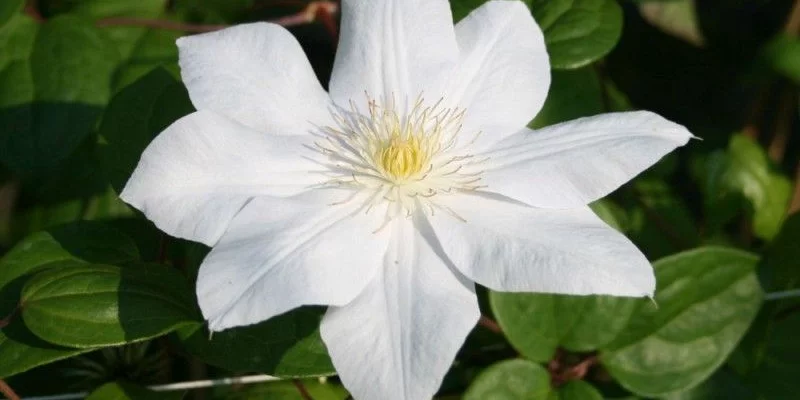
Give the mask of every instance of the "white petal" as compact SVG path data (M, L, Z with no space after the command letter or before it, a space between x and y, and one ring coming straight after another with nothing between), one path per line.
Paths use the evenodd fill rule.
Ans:
M477 194L459 194L441 202L467 222L456 219L446 213L438 213L430 219L432 229L444 250L460 271L475 281L494 290L556 293L577 295L604 294L623 296L645 296L654 294L655 280L651 265L641 252L624 236L606 225L587 207L564 210L538 209Z
M407 400L430 399L438 389L457 352L480 315L473 286L436 254L407 220L400 220L391 246L380 271L359 297L345 307L331 307L321 323L321 334L336 368L345 386L356 399Z
M193 103L198 110L211 110L227 116L253 128L271 133L288 134L304 134L310 129L309 121L320 125L328 121L330 100L315 75L302 49L296 39L283 27L266 22L240 25L215 32L180 38L178 42L181 73ZM299 124L304 124L289 132L273 132L269 130L275 124Z
M317 189L289 198L255 198L236 216L227 232L209 254L200 267L197 284L197 294L200 307L211 331L218 331L232 327L257 323L302 305L344 305L359 295L381 265L386 252L389 232L372 233L381 222L350 204L360 204L355 200L349 204L332 205L353 195L343 190Z
M637 112L613 113L578 119L535 131L525 129L496 144L482 155L490 159L482 166L484 170L483 179L488 191L498 193L537 207L554 208L571 208L585 205L608 194L652 165L674 149L687 143L692 136L686 128L650 112Z
M152 141L143 153L139 163L120 196L125 201L140 210L163 231L174 236L213 245L226 229L230 220L251 197L258 195L292 195L324 180L312 172L321 168L303 156L306 151L304 138L297 136L277 136L256 132L225 117L206 111L199 111L176 121Z
M384 102L393 98L399 102L412 101L424 90L426 96L434 99L439 97L444 78L456 61L458 52L449 4L447 0L343 0L342 5L342 19L340 39L330 83L330 95L337 104L344 106L351 100L363 103L365 90L372 98Z
M466 109L463 131L472 134L482 131L481 141L493 142L516 132L532 120L540 110L547 95L550 83L550 67L543 34L526 5L520 1L490 1L475 10L456 25L456 33L461 54L460 62L447 91L447 101Z

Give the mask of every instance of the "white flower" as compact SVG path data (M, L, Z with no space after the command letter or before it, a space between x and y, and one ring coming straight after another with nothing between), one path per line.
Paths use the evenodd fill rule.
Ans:
M540 109L548 91L551 73L542 33L523 2L489 1L454 27L447 0L344 0L340 43L328 93L319 84L297 41L283 28L263 22L179 39L181 74L198 111L172 124L150 144L121 196L169 234L214 246L200 268L196 296L212 331L256 323L303 305L330 305L320 331L343 382L357 399L426 399L436 392L456 353L480 316L473 281L495 290L631 296L648 296L655 290L651 265L630 241L601 222L586 205L610 192L692 137L686 129L649 112L605 114L534 131L524 128Z

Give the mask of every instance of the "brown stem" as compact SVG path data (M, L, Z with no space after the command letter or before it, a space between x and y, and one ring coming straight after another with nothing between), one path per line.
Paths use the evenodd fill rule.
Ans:
M197 25L165 20L150 19L126 17L111 17L102 19L97 21L96 25L101 27L116 26L133 26L146 27L154 29L170 30L194 33L201 33L214 31L226 28L228 25L218 25L214 24L202 25Z
M24 11L27 15L31 17L38 22L44 21L44 19L39 11L38 6L38 0L29 0L25 6Z
M487 317L482 315L479 320L478 324L487 329L493 332L498 334L502 334L502 330L500 326L493 320Z
M573 365L566 364L563 359L566 353L559 348L553 358L548 364L547 368L550 374L552 385L559 386L569 381L574 380L581 380L586 376L591 367L598 363L598 358L596 354L589 355L578 363Z
M800 35L800 0L795 0L794 5L790 13L789 19L788 19L783 31L790 35L795 36ZM800 162L797 166L794 182L794 192L789 207L788 213L791 214L800 210ZM790 113L794 113L794 102L788 108Z
M201 33L214 31L226 28L228 25L213 24L203 25L188 24L174 21L152 19L121 17L112 17L98 20L96 24L101 27L110 26L138 26L156 29L170 30L194 33ZM267 21L273 23L286 27L306 24L314 22L320 14L330 15L334 13L338 10L338 6L335 2L329 1L315 1L310 3L300 12L273 20Z
M304 400L313 400L313 398L300 380L296 379L292 380L292 381L295 386L303 399Z
M4 328L10 324L10 322L13 318L19 309L19 305L16 306L11 312L10 314L5 317L1 318L0 319L0 329Z
M161 233L159 241L159 246L157 258L157 263L163 264L167 262L168 257L168 253L169 239L167 235L163 233Z
M758 140L762 115L763 115L768 98L771 91L771 85L767 85L767 86L760 88L758 93L749 110L747 119L742 130L743 135L753 139Z
M598 359L596 355L592 355L579 363L575 365L566 371L564 375L567 380L579 380L584 378L588 372L591 367L597 363Z
M800 0L796 0L792 9L789 15L790 15L784 27L785 32L791 35L797 35L800 31Z
M796 102L795 91L794 87L787 90L784 90L780 99L779 108L774 130L775 132L769 143L768 150L769 157L776 163L780 164L784 158L786 147L791 129L792 122L795 111Z
M338 45L338 28L336 20L334 17L335 11L336 13L336 8L331 7L325 8L326 7L321 7L317 10L316 17L323 25L330 35L331 37L334 48Z
M20 400L20 398L13 390L4 380L0 379L0 393L1 393L9 400Z
M788 212L790 214L800 211L800 163L798 163L794 181L794 192L790 204Z

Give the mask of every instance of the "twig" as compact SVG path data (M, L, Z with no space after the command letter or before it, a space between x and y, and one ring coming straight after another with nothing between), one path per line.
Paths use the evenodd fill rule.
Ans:
M4 328L9 325L11 321L18 311L20 306L18 303L17 306L6 316L2 318L0 318L0 329Z
M320 7L316 12L316 17L322 24L326 29L330 35L335 48L338 44L338 29L337 22L334 16L337 10L337 7Z
M105 27L110 26L134 26L147 27L155 29L171 30L194 33L201 33L221 30L229 25L215 24L198 25L166 20L122 17L112 17L99 20L96 22L97 26ZM303 10L295 14L268 21L285 27L296 26L311 23L317 20L318 16L327 26L326 18L330 18L330 15L335 14L338 10L338 6L335 2L329 1L317 1L309 3Z
M498 334L502 334L502 330L500 326L493 320L487 317L482 315L479 320L478 324L487 329L493 332Z
M38 22L43 22L44 19L39 11L38 6L38 0L29 0L25 6L24 10L25 14L26 14Z
M789 15L790 15L784 27L784 32L785 32L791 35L797 35L800 31L800 0L796 0L792 9Z
M771 91L771 84L760 89L755 99L751 105L749 110L747 119L742 129L742 134L757 141L759 136L761 119L765 109L765 104L769 98L769 94Z
M589 355L578 363L573 365L565 364L563 359L566 353L563 349L558 348L552 360L548 363L547 368L550 374L552 385L559 386L569 381L574 380L580 380L584 378L591 367L598 363L598 358L596 354Z
M172 391L189 390L223 386L238 385L276 381L280 381L282 378L266 375L249 375L251 376L234 377L209 380L191 381L149 386L147 388L153 391L163 392ZM75 400L85 398L90 393L84 392L69 393L57 395L34 397L25 398L24 400ZM9 398L9 400L20 400L18 396L17 398Z
M157 258L157 263L163 264L166 263L169 255L168 251L169 241L169 237L165 234L161 232L159 242L159 246Z
M794 192L789 206L788 213L789 214L800 211L800 163L798 163L794 181Z
M770 159L779 164L783 161L788 140L791 129L791 124L796 108L797 101L794 87L784 89L779 101L779 106L777 118L774 128L775 132L770 141L768 148L768 155Z
M313 400L313 398L307 390L301 381L297 379L293 379L292 382L295 386L303 399L304 400Z
M761 117L764 113L765 105L772 90L772 85L768 85L760 90L756 98L752 103L747 121L744 126L742 132L746 136L757 140L759 135L759 126ZM783 28L784 32L791 36L796 36L800 31L800 0L795 0L794 4L789 17Z
M776 292L766 293L764 297L764 301L770 301L783 299L790 298L800 297L800 289L795 289L793 290L789 290Z
M790 13L790 16L784 27L784 32L790 35L795 36L800 35L800 0L795 0L793 7ZM798 163L794 181L794 192L789 206L788 213L791 214L797 211L800 211L800 163ZM793 113L794 108L792 104L788 112Z
M112 17L102 19L97 21L96 25L101 27L116 26L133 26L146 27L156 29L180 31L194 33L201 33L214 31L226 28L228 25L214 24L201 24L197 25L165 20L148 19L127 17Z
M598 359L596 355L592 355L583 360L579 363L573 366L565 372L564 377L568 380L579 380L584 378L588 372L591 367L597 363Z
M0 393L1 393L9 400L20 400L20 398L13 390L4 380L0 379Z

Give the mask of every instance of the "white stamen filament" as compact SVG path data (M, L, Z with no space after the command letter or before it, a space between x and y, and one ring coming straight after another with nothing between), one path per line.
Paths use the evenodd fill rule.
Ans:
M366 213L383 201L388 202L384 221L376 231L381 231L392 219L404 215L409 218L418 207L432 216L437 208L461 220L465 220L448 208L436 202L436 194L465 190L471 191L484 187L480 184L482 171L477 167L484 161L467 152L467 148L477 139L479 132L465 142L460 135L466 110L455 108L444 108L442 98L430 106L425 106L423 97L419 95L406 115L399 115L393 100L383 107L367 95L367 114L360 113L355 103L351 101L349 110L339 108L331 111L336 125L322 127L318 133L320 137L313 148L326 157L329 180L322 185L347 186L372 193L362 206ZM346 204L358 196L354 195L332 205Z

